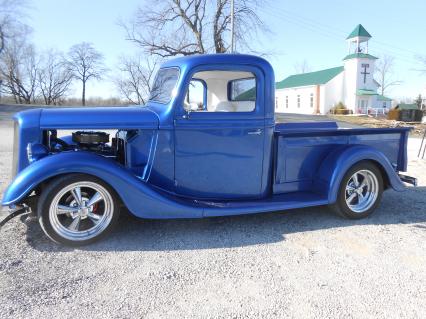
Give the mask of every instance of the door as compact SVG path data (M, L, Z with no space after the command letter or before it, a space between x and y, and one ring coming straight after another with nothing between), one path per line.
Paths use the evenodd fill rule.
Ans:
M184 196L205 199L234 199L260 196L262 176L262 167L264 152L264 118L262 102L261 86L263 82L255 72L239 71L209 70L195 72L189 81L187 95L180 108L182 112L177 112L175 120L175 178L176 192Z

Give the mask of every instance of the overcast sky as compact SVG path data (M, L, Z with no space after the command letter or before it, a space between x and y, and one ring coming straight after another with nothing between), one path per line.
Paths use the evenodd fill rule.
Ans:
M402 85L390 89L386 95L394 98L413 97L421 93L426 93L426 74L422 75L416 70L421 67L415 58L416 55L426 55L426 0L388 1L383 0L331 1L310 1L306 0L290 1L268 1L269 5L262 6L259 13L272 32L253 40L256 50L274 53L268 58L274 67L277 82L296 72L294 65L306 60L313 71L342 65L342 59L347 53L346 37L360 22L373 37L370 41L370 53L377 56L385 54L395 57L395 77L399 80L404 81ZM117 24L119 19L130 19L142 1L132 0L115 1L111 0L35 0L32 9L29 13L30 19L29 23L33 28L33 39L38 49L53 48L66 51L74 44L84 41L93 43L96 48L103 53L112 76L118 57L122 54L130 54L138 51L137 47L125 40L123 31ZM91 96L99 96L108 97L117 95L111 83L104 81L89 86L87 94ZM76 88L75 96L81 94Z

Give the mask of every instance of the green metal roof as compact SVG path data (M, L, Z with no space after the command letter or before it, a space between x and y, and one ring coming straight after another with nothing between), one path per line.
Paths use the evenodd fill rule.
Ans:
M409 104L401 103L396 106L396 109L403 110L409 110L418 109L418 108L417 104Z
M356 93L357 96L370 95L368 96L374 95L378 95L376 91L372 90L362 89L358 89Z
M358 24L355 28L348 36L346 39L349 39L357 37L364 37L371 38L371 36L364 27L360 24Z
M324 84L328 82L344 70L343 66L337 67L319 71L300 74L292 75L281 81L276 83L276 89L282 89L294 87L315 85Z
M350 54L346 56L343 60L347 60L355 58L363 58L374 59L378 59L378 58L369 54L361 53L352 53L354 54Z
M379 94L377 97L377 100L382 101L392 101L392 99Z

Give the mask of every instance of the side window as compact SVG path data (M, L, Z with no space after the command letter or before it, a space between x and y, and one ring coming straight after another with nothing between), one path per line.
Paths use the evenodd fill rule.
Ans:
M255 78L248 78L246 79L241 79L233 80L229 82L229 97L228 97L230 101L256 101L256 82Z
M189 85L185 101L185 106L184 106L186 110L195 111L201 111L207 109L207 86L205 81L193 78L190 82Z
M188 87L184 105L185 110L189 111L208 112L250 112L254 110L256 106L256 78L254 74L250 72L240 71L228 71L216 70L214 71L204 71L198 72L193 75Z

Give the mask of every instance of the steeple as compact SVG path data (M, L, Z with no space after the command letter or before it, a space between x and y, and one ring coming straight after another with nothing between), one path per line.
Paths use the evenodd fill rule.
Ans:
M364 27L360 24L358 24L352 32L348 35L347 40L352 39L356 37L371 38L371 36Z
M368 41L370 40L371 36L364 27L360 24L359 23L351 33L350 33L346 39L348 42L348 54L354 54L363 53L368 54Z

